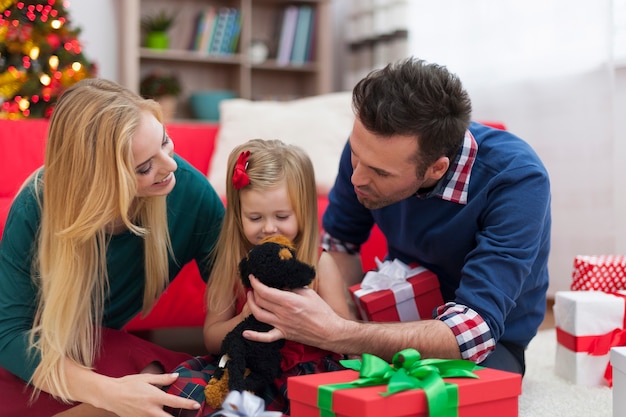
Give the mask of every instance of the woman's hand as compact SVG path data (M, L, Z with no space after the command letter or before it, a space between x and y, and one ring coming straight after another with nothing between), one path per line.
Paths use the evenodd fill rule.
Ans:
M176 409L199 410L200 404L193 400L166 393L161 387L173 384L178 379L178 374L166 374L144 373L130 375L116 378L103 375L78 365L70 360L65 363L72 400L81 404L60 414L60 416L100 417L109 416L107 411L118 417L172 417L163 408L167 406ZM47 387L43 387L44 391L50 392Z
M163 408L165 406L177 409L199 410L200 404L193 400L166 393L159 387L170 385L176 381L178 374L145 374L130 375L119 378L110 378L106 385L107 392L95 406L105 409L121 417L172 417Z

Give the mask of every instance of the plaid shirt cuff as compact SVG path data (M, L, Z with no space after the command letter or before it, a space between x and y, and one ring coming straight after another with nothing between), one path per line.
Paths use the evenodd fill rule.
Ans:
M488 356L495 348L495 341L488 326L478 313L466 306L452 302L449 302L435 309L436 318L442 321L451 328L459 345L461 354L463 359L469 360L479 363L485 360Z
M322 236L321 242L321 246L324 251L332 251L346 253L352 255L360 253L360 245L342 241L338 239L333 237L329 234L325 232Z

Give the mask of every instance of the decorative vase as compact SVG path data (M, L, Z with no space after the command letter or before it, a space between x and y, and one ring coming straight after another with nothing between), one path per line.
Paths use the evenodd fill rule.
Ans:
M207 90L203 91L196 91L191 94L189 99L193 116L197 119L213 122L217 122L220 118L219 111L219 105L222 100L235 98L236 96L235 91L225 90Z
M163 32L153 31L146 34L145 43L147 48L156 49L167 49L169 45L169 37L167 33Z
M160 97L155 100L160 104L164 120L165 121L170 121L174 119L176 113L176 109L178 100L176 96L170 95Z

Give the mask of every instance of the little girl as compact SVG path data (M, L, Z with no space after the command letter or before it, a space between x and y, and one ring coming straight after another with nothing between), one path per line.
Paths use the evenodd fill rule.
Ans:
M298 259L316 267L317 275L311 286L339 315L349 318L345 285L334 262L328 254L320 251L316 185L312 161L301 148L275 140L254 139L233 149L229 157L226 190L226 213L214 256L213 270L207 286L207 314L203 331L205 345L211 355L195 358L182 364L174 371L180 374L175 384L167 388L168 392L195 399L205 405L193 416L209 416L214 410L204 403L203 389L210 379L218 363L222 339L240 322L251 313L247 305L245 291L239 276L238 264L251 248L267 236L284 235L295 243ZM258 395L264 398L267 410L274 410L289 414L289 403L287 399L286 383L289 376L337 370L342 368L338 361L344 356L286 340L282 351L282 375L277 380L275 386ZM181 410L176 410L175 415L180 415Z

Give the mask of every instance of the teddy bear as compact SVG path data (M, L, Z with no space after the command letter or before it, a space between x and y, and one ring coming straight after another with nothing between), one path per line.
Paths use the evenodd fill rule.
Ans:
M249 391L258 395L281 374L281 355L280 350L284 345L285 339L267 343L248 340L242 336L243 330L253 330L263 332L271 330L272 326L259 321L251 314L226 335L221 346L222 359L212 378L205 388L205 402L214 409L219 408L230 391ZM281 289L291 289L300 288L310 284L316 275L314 267L297 259L294 245L288 238L279 235L266 238L250 250L246 257L239 262L239 274L245 288L251 288L249 276L251 274L268 286Z

